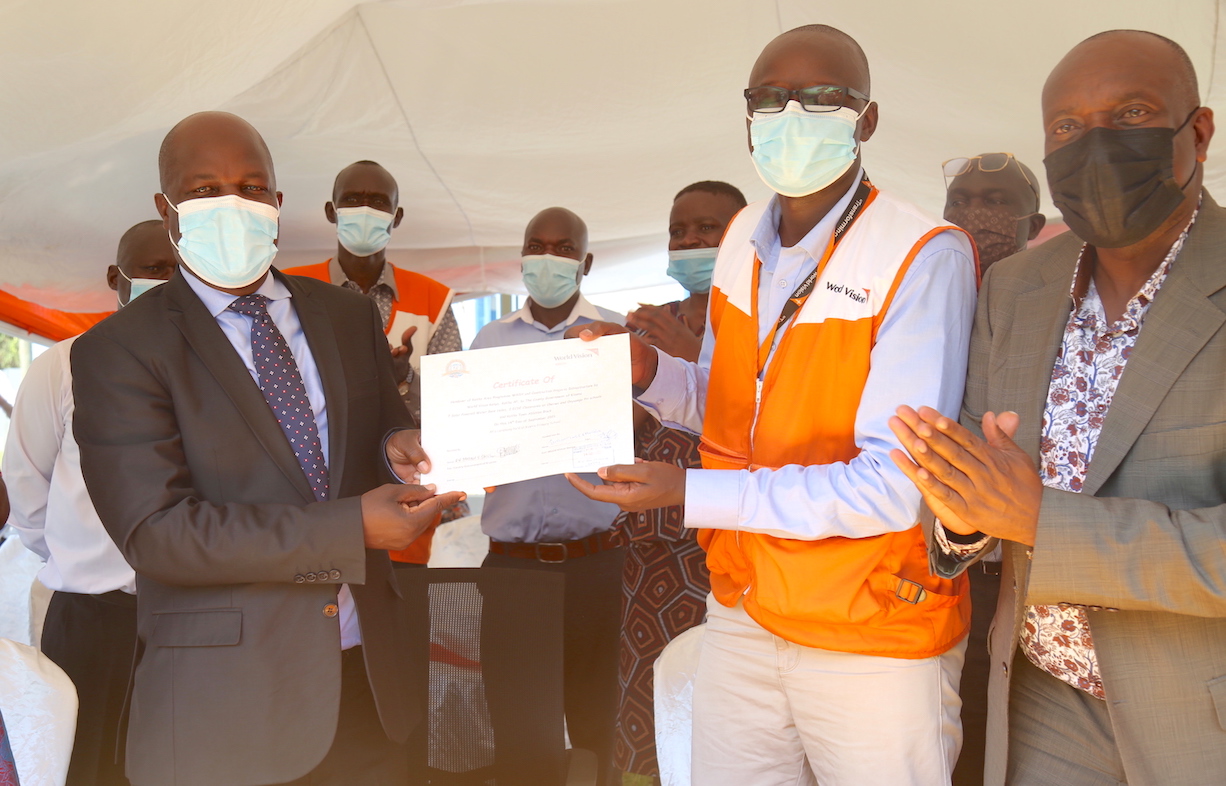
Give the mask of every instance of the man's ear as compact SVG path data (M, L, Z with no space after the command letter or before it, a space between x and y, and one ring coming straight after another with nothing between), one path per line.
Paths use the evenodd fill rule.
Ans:
M109 288L114 291L118 291L118 286L120 275L119 268L115 265L110 265L107 270L106 276L106 280Z
M282 208L283 202L283 196L282 192L278 191L277 190L276 195L278 209Z
M582 275L585 276L589 273L593 262L593 257L591 253L587 253L586 257L582 266Z
M168 215L170 212L170 205L165 196L161 193L154 194L155 208L158 214L162 218L164 230L170 231L170 224Z
M1029 218L1030 224L1030 230L1027 239L1032 241L1036 239L1046 225L1046 217L1041 213L1037 213Z
M337 222L335 210L333 203L329 201L325 203L324 209L326 217L329 223L336 224Z
M394 220L392 224L393 229L399 226L403 218L404 212L402 207L397 207Z
M859 122L860 124L860 133L859 138L860 142L867 142L872 137L876 130L879 118L878 113L878 106L876 102L870 102Z

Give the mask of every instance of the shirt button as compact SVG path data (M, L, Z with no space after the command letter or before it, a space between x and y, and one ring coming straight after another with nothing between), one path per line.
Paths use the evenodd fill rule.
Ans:
M305 576L301 574L297 574L293 577L295 582L300 584L305 582L306 580Z
M778 284L779 288L784 289L788 288L788 281L785 279L779 279Z
M336 617L339 612L339 607L335 604L329 604L324 607L323 612L324 616L330 618Z
M337 570L338 569L334 569L329 572L328 576L332 580L339 580L341 577L341 571Z
M305 575L305 580L312 583L317 580L316 574L314 572L310 572Z

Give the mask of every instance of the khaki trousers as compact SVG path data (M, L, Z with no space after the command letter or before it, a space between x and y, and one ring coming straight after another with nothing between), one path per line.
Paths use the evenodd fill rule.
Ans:
M796 645L766 631L746 614L739 602L735 608L726 608L709 596L707 625L695 681L692 760L693 786L900 786L948 786L961 743L959 683L966 640L941 656L915 660L835 652Z

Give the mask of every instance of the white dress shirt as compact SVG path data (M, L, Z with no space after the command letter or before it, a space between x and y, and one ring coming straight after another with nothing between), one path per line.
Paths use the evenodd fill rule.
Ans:
M970 334L976 301L975 271L970 243L961 233L943 232L932 238L921 248L902 281L878 333L854 428L855 443L862 451L848 462L754 470L686 470L685 527L749 531L789 539L814 540L832 537L860 538L910 529L917 521L920 493L889 457L889 450L901 447L886 423L900 404L933 407L943 412L958 412L962 399ZM778 233L780 216L777 196L750 239L762 264L758 294L759 342L764 341L793 291L816 267L860 179L797 245L782 249ZM701 434L715 332L707 330L697 364L660 353L656 378L638 399L668 426ZM768 366L785 331L779 330L768 358Z
M330 465L327 405L320 375L297 313L292 304L292 295L286 286L270 273L255 293L269 298L267 306L270 317L287 342L301 376L315 419L325 463ZM179 267L187 282L217 322L258 386L259 378L255 366L250 334L253 318L227 308L237 297L209 286L195 276L184 266ZM342 649L348 649L361 643L360 629L351 593L347 584L340 587L338 599Z
M81 473L79 449L72 432L74 405L69 354L76 337L55 344L32 362L17 395L3 458L3 473L12 507L9 521L25 546L46 562L37 579L50 590L85 594L100 594L118 590L135 593L135 575L101 523L90 498Z

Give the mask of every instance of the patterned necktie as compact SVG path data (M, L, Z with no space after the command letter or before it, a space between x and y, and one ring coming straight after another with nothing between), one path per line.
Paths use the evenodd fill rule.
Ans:
M316 423L301 375L286 340L269 315L267 307L268 298L262 295L250 294L236 299L227 309L253 318L250 334L254 364L263 394L279 423L318 501L327 500L329 479Z

